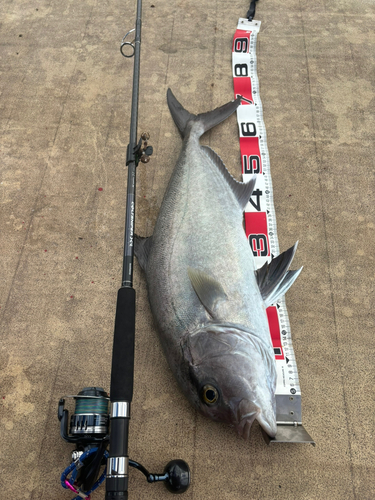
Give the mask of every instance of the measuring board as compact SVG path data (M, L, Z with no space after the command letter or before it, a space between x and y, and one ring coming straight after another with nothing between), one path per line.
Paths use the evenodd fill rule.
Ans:
M239 130L243 182L247 181L256 174L256 184L252 195L245 209L245 231L254 255L256 267L259 268L279 254L276 223L268 149L257 75L256 50L257 35L261 26L261 21L250 21L240 17L233 41L232 54L232 65L235 97L242 96L241 104L237 109L237 118ZM266 438L267 442L306 442L315 444L302 425L301 394L296 361L292 343L290 326L284 296L276 304L267 308L267 314L274 351L277 372L276 403L277 434L275 439Z

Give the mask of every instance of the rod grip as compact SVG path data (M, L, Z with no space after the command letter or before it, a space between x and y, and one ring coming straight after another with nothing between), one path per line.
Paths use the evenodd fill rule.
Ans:
M118 290L115 321L112 361L111 381L110 390L110 398L112 402L117 401L124 401L131 402L133 394L134 370L134 355L135 333L135 289L124 287Z

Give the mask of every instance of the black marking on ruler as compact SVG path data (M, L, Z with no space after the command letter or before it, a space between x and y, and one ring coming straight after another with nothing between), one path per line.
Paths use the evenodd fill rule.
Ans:
M254 104L254 102L253 101L246 98L238 94L237 93L236 98L241 97L241 100L248 102L250 104Z

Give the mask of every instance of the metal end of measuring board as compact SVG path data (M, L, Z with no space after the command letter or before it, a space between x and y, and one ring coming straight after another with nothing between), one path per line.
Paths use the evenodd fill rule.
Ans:
M264 439L268 445L275 443L298 443L311 444L315 447L315 442L302 425L301 396L297 394L295 395L276 395L276 410L277 432L275 438L272 438L265 433L262 428L262 432Z
M316 445L315 441L310 436L302 425L298 423L296 425L284 424L279 424L278 422L276 436L272 438L266 434L266 432L262 429L263 438L268 445L276 443L294 443L311 444L314 446Z

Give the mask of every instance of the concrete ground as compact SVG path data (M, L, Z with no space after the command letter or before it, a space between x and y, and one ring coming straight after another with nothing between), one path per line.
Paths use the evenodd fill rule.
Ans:
M286 296L302 390L303 422L318 445L265 445L258 426L254 425L249 442L242 441L231 429L198 416L181 394L162 354L148 304L145 280L136 264L137 315L135 389L131 419L130 455L154 472L162 471L167 461L180 456L192 466L193 482L183 499L272 499L367 500L375 498L374 411L374 191L374 35L375 5L373 0L286 0L260 0L255 17L263 22L258 39L258 68L271 163L280 246L283 250L300 240L294 267L304 264L304 271ZM69 464L71 447L60 439L56 409L60 396L76 393L88 384L109 388L112 337L116 297L121 275L126 176L125 159L130 117L132 62L120 56L119 41L134 24L135 2L114 0L2 0L0 8L0 144L1 170L0 193L1 306L0 393L0 497L18 499L68 499L74 496L59 486L60 473ZM155 152L151 162L138 168L136 231L143 235L151 234L166 185L182 144L166 105L166 91L169 86L191 111L200 113L232 99L231 45L238 18L246 15L249 1L152 0L144 2L139 119L139 131L149 131ZM238 177L240 172L236 121L234 116L204 137ZM173 498L161 485L148 485L139 472L131 470L129 498ZM104 498L102 488L93 498Z

